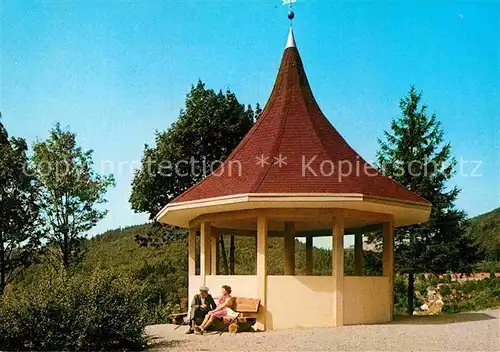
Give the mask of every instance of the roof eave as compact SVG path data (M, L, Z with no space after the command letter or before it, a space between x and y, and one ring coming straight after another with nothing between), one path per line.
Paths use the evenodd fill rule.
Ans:
M342 194L279 194L268 193L264 194L243 194L174 203L170 203L159 212L155 219L162 223L187 228L189 227L189 222L200 215L220 212L259 209L266 208L327 208L359 210L389 214L394 216L396 226L406 226L424 222L428 220L431 209L431 203L416 202L383 197L373 196L356 193Z

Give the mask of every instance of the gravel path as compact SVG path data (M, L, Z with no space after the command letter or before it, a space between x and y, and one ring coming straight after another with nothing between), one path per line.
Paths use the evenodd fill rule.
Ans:
M220 337L214 334L196 335L184 335L185 326L174 331L174 325L155 325L146 327L146 333L156 339L151 349L157 351L308 351L465 351L500 351L500 309L486 311L437 316L419 317L402 317L390 324L382 325L347 326L339 328L318 328L232 334L225 333Z

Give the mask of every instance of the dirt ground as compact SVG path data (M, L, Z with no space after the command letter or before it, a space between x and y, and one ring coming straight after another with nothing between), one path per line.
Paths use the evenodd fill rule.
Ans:
M500 309L486 311L437 316L405 317L397 318L392 324L376 325L347 326L339 328L317 328L231 334L225 333L221 336L217 333L208 333L204 335L185 335L185 326L174 331L175 325L156 325L147 327L146 332L152 339L151 350L160 351L273 351L435 351L500 351Z

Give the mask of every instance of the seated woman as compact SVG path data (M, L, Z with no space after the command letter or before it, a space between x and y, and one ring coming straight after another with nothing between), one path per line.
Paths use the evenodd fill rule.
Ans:
M199 326L195 326L193 329L201 334L214 322L216 318L222 318L227 315L227 308L231 307L232 303L231 292L231 287L223 284L222 289L222 295L214 300L216 301L217 307L206 315L203 323Z

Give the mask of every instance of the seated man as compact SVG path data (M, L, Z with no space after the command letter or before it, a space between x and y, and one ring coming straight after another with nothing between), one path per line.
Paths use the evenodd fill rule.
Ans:
M208 312L215 309L216 305L212 297L208 292L210 290L204 286L199 288L199 294L194 295L191 305L189 327L185 334L192 334L194 331L194 325L200 324L204 319Z
M215 309L209 311L205 317L201 325L195 325L194 328L195 331L203 335L204 331L211 325L214 323L215 319L221 318L225 317L228 313L228 308L232 307L233 300L231 296L232 291L230 286L224 285L223 284L222 289L221 296L217 298L217 305Z

